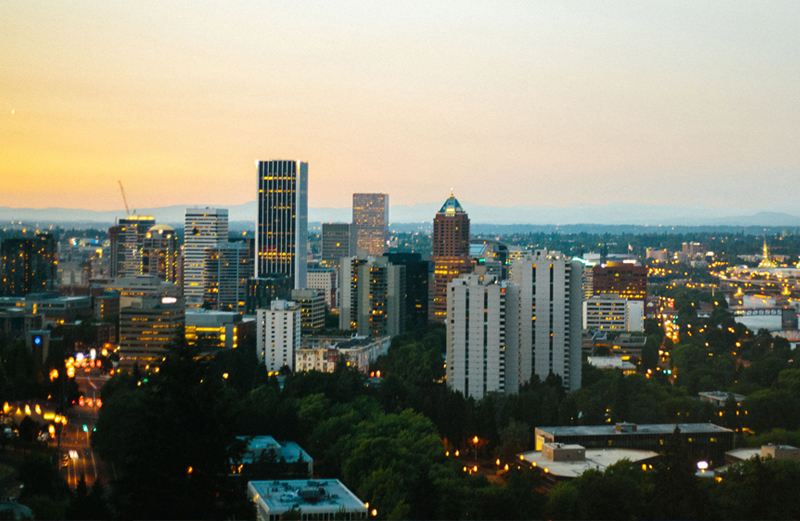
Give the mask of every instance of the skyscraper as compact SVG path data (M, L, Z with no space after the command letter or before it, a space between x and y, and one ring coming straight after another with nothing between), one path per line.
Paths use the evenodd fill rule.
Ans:
M405 310L406 318L406 326L408 330L423 328L427 326L428 319L430 263L427 259L422 261L420 253L390 253L386 255L391 264L406 266L406 306Z
M368 194L353 194L353 204L352 225L357 238L356 245L358 250L363 250L369 255L377 256L381 255L387 251L389 211L389 195L384 193ZM355 255L356 251L351 253Z
M321 240L322 244L322 266L328 267L339 268L342 258L356 255L355 235L352 231L352 226L348 223L323 223Z
M52 234L42 233L31 239L6 239L0 248L0 273L3 293L8 296L24 296L30 293L56 289L57 279L57 262L56 243Z
M204 273L204 304L210 305L211 309L223 311L244 312L246 303L247 283L253 272L253 253L247 242L241 241L235 241L212 247L205 248Z
M205 249L218 247L227 243L228 239L228 210L212 208L187 208L185 215L184 238L184 262L183 285L187 308L194 308L202 306L205 294Z
M273 274L282 274L292 277L294 289L305 288L307 273L308 224L308 163L290 160L258 161L258 206L256 228L256 262L255 277L263 277Z
M120 220L118 224L109 229L110 249L110 276L116 277L141 275L143 267L142 262L142 248L144 239L147 233L155 224L154 216L130 215Z
M356 329L359 335L386 336L395 336L405 331L406 298L406 267L402 265L392 265L385 256L375 258L370 256L366 259L353 257L343 259L340 271L341 297L340 320L340 329Z
M543 382L552 373L561 377L563 385L567 390L574 390L580 387L581 379L582 274L583 264L557 252L549 252L544 248L514 261L512 268L513 282L519 286L520 300L519 325L519 386L526 384L535 373Z
M470 224L469 217L452 193L434 218L433 229L433 247L431 260L434 265L434 276L429 309L429 319L443 324L446 318L448 286L451 281L460 276L472 272L472 261L470 255Z
M146 232L142 246L142 274L154 276L163 282L179 283L178 276L178 267L180 248L176 233L172 227L165 225L155 225Z
M480 399L490 392L513 393L518 391L519 317L519 286L508 282L496 282L493 276L485 277L473 274L453 280L448 286L448 306L452 320L447 320L447 349L446 353L447 385L465 396Z

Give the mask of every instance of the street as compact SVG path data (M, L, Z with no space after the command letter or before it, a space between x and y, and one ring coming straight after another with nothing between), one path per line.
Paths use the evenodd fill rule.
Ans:
M76 403L68 414L68 422L61 432L61 461L60 466L62 474L71 488L76 488L81 476L85 476L86 484L90 487L99 479L105 486L116 478L113 468L100 460L93 452L90 445L90 436L96 424L99 413L98 407L81 406ZM101 388L110 377L100 375L98 371L94 370L90 373L76 373L76 382L86 398L91 398L94 404ZM68 456L67 465L63 464L65 455Z

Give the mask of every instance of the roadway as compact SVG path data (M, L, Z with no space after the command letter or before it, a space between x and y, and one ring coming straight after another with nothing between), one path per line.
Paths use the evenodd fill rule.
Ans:
M62 474L71 488L76 488L81 476L85 476L86 482L90 488L98 479L106 486L116 478L113 467L102 461L92 450L90 444L90 436L96 424L99 413L98 407L81 406L77 404L68 412L68 420L61 432L61 461L60 466ZM75 377L76 382L86 398L92 398L94 403L100 390L109 377L101 375L98 370L94 369L90 373L78 372ZM63 455L69 455L65 467ZM86 425L86 431L82 428Z

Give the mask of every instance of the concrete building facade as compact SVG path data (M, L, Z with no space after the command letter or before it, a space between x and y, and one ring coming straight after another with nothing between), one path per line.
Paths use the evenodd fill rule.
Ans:
M581 279L583 264L559 253L540 249L515 261L512 268L512 281L519 286L520 297L519 312L519 385L525 384L535 374L543 381L552 373L561 377L565 389L574 390L580 387L581 375L582 286Z
M294 371L295 354L301 345L301 307L294 302L282 300L276 300L271 303L270 309L257 309L257 353L261 362L266 365L268 373L275 373L286 370Z
M492 276L484 278L475 274L453 280L449 285L447 300L448 306L446 363L447 385L465 396L480 399L490 392L511 393L517 392L519 387L518 367L519 329L519 286L505 282L496 283Z

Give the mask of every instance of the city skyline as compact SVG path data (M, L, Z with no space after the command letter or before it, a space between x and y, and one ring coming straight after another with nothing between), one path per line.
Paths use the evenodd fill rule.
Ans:
M299 156L316 166L308 200L311 207L346 207L353 192L388 192L396 204L433 202L455 185L462 200L500 206L539 204L558 206L610 202L774 208L798 205L796 173L800 160L793 138L800 123L800 102L795 94L800 56L796 26L800 9L795 3L776 3L768 10L738 2L715 5L616 2L602 6L584 2L481 6L443 2L408 6L353 4L345 8L306 1L290 7L239 2L234 7L205 5L190 11L167 5L116 6L14 4L4 7L2 87L0 176L5 182L0 206L77 208L90 199L97 210L121 208L117 180L122 180L132 208L201 204L225 207L252 201L252 160ZM305 38L296 38L296 27L305 27ZM756 179L763 190L747 190ZM273 31L264 37L266 20Z

